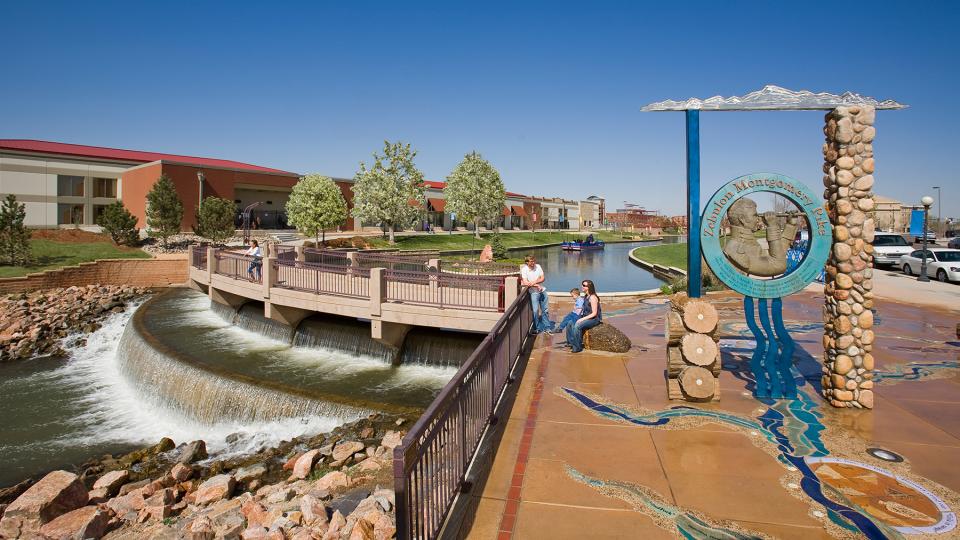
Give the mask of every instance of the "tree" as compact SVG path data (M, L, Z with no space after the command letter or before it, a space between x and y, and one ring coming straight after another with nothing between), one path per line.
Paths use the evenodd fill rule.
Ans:
M167 238L180 232L183 213L183 205L179 198L173 181L167 175L161 175L147 196L146 220L148 228L148 233L152 236L157 236L161 238L163 247L167 248Z
M461 220L474 222L475 238L480 238L479 228L480 222L493 222L499 219L505 206L506 197L503 183L497 170L477 152L470 152L456 167L447 178L447 184L444 190L447 211L456 214Z
M309 174L300 178L294 187L286 204L287 222L295 227L302 233L316 238L318 247L321 239L325 242L325 230L334 228L343 223L347 215L347 207L346 202L340 189L334 181L328 177L318 174Z
M236 212L236 204L231 200L215 197L208 197L203 199L199 210L196 216L197 224L194 228L194 233L203 238L207 239L216 244L221 244L233 237L236 231L234 224L234 219Z
M363 221L379 223L387 227L390 245L395 243L394 234L397 227L412 225L423 212L424 189L423 174L414 166L413 159L416 155L409 144L385 142L383 155L373 154L374 162L369 170L362 161L352 189L354 196L353 216Z
M492 234L491 243L492 254L495 260L501 260L507 258L508 253L506 248L503 243L502 235L498 233Z
M139 239L139 231L136 227L137 223L137 218L130 213L124 206L122 202L118 201L107 206L97 221L97 224L101 226L110 236L113 242L118 245L122 244L131 245L135 244Z
M0 208L0 264L25 266L31 259L31 250L29 241L30 231L25 227L24 222L26 214L25 204L19 204L14 194L8 194Z

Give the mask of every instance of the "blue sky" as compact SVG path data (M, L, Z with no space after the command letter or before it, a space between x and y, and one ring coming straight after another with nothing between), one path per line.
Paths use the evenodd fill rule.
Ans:
M226 158L291 170L349 177L386 139L410 142L419 152L417 163L429 179L443 179L469 150L478 150L499 169L509 191L576 198L601 193L614 207L627 200L674 215L684 210L684 128L682 113L639 113L641 105L662 99L742 94L768 84L817 91L851 91L910 104L911 109L878 113L876 193L912 202L942 185L944 216L960 216L960 183L955 162L960 146L956 101L960 4L945 2L862 2L859 13L832 2L713 2L664 7L645 2L587 3L441 3L391 2L292 3L190 2L5 2L0 23L0 138L29 138ZM702 113L703 202L725 181L745 173L775 170L821 190L822 112L752 113Z

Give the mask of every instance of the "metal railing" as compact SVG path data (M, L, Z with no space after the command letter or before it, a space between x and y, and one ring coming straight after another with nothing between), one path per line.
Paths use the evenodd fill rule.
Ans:
M304 248L304 261L308 263L319 264L327 266L349 266L351 264L346 251L317 248Z
M230 277L234 279L245 279L258 283L262 283L262 258L249 256L234 252L220 250L216 250L215 257L217 262L216 267L216 274Z
M400 271L401 272L425 272L427 269L427 263L432 258L437 258L436 256L426 255L420 253L414 254L401 254L397 252L385 253L375 253L357 252L356 258L358 265L366 268L381 267L386 268L388 272Z
M441 268L444 272L461 274L482 275L515 276L520 275L520 266L517 264L512 264L492 262L466 261L449 261L443 260L441 263Z
M207 270L207 246L203 245L196 245L191 248L192 255L191 260L194 267L200 270Z
M385 301L445 308L457 308L484 311L504 311L505 285L505 278L501 276L466 275L438 272L387 270L384 276L386 283Z
M296 250L295 246L285 245L279 244L275 244L270 248L274 251L276 259L283 260L296 260Z
M494 411L505 393L507 384L523 350L534 316L525 289L508 308L489 333L428 408L394 451L394 486L396 497L396 516L397 538L403 540L436 538L458 494L466 487L465 478L480 442L488 426L495 422Z
M337 265L327 265L304 262L293 260L282 260L278 259L273 262L276 270L276 287L294 290L357 298L370 298L370 269Z

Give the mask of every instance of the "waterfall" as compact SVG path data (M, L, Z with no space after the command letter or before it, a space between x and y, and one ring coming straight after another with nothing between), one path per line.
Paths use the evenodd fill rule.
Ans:
M235 325L241 328L264 336L277 341L288 344L290 343L292 330L290 327L279 322L269 319L264 316L264 306L262 302L253 301L243 305L237 313Z
M354 355L376 358L386 363L390 363L393 357L393 353L390 348L372 339L370 335L370 323L340 318L315 316L304 320L295 331L293 342L293 346L314 349L328 349Z
M189 362L175 357L174 353L150 341L136 316L125 329L118 348L119 370L129 383L134 386L143 399L163 408L173 410L192 419L206 423L214 423L227 421L262 422L286 418L314 416L334 417L346 421L359 418L369 413L368 409L347 404L316 399L303 395L294 388L281 388L278 383L268 384L264 381L254 381L245 376L220 373L195 366Z
M404 345L401 358L401 365L423 365L458 368L470 355L483 339L483 335L438 330L429 328L415 328L408 333Z
M209 303L210 310L226 322L233 324L237 316L237 312L233 307L210 300Z

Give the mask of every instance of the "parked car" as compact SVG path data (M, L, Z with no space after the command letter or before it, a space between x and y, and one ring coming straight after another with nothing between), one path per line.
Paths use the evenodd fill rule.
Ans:
M960 281L960 249L938 248L926 249L927 277L934 277L938 280L943 282L954 281ZM900 266L906 275L919 275L922 262L922 256L925 250L915 250L909 254L902 256L900 260Z
M960 237L952 237L948 243L947 247L951 249L960 249Z
M927 230L926 235L928 243L935 243L937 238L935 232ZM923 236L919 235L914 237L914 243L923 243Z
M873 243L874 249L874 265L878 267L881 266L899 266L900 257L910 253L914 250L901 234L877 232L875 234Z

